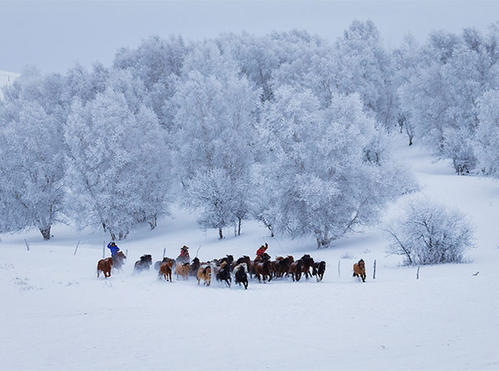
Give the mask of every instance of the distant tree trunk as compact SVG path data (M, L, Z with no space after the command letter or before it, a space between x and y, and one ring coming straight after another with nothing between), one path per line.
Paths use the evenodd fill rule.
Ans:
M316 237L318 248L319 249L322 247L329 247L329 245L333 238L329 237L329 232L327 227L326 226L324 232L318 231L316 231Z
M106 225L103 221L102 225L104 233L105 231L106 233Z
M268 228L271 233L271 237L274 237L274 233L272 225L266 221L266 219L262 217L260 220L262 221L264 225Z
M241 230L242 218L238 217L238 226L237 235L240 236L241 232Z
M157 217L155 214L148 222L150 226L151 231L152 230L156 228L157 226Z
M50 234L51 226L49 226L45 228L39 228L40 231L45 241L46 240L50 240L51 235Z
M222 228L217 229L219 230L219 239L223 239L223 233Z
M109 231L110 235L111 235L111 239L112 241L116 241L116 236L113 232Z

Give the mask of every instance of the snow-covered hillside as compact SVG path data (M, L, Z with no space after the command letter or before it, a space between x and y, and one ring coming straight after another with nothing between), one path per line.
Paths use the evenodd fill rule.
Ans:
M266 229L255 223L247 223L240 238L228 237L218 242L216 230L198 230L195 214L178 209L174 213L175 219L166 219L151 233L145 227L119 246L129 254L125 269L108 279L96 278L95 267L102 254L103 232L77 231L61 224L54 227L55 239L44 243L38 231L0 235L0 293L2 300L0 315L0 359L4 370L90 370L105 369L233 370L404 369L499 369L499 299L497 292L499 253L499 182L486 178L455 176L448 162L435 161L419 146L406 147L400 144L394 153L414 170L422 192L429 197L458 208L470 217L476 230L476 247L467 252L470 263L457 265L423 266L416 281L416 268L400 267L400 258L387 254L388 239L377 227L338 241L332 248L317 250L312 239L293 240L269 237ZM154 272L133 275L133 262L143 253L151 253L154 261L160 258L165 247L168 256L176 256L180 247L186 243L203 261L228 254L253 256L259 245L268 241L271 256L292 254L297 257L307 253L328 263L324 282L276 280L266 284L251 281L247 291L237 287L226 288L216 282L210 288L198 286L194 280L167 282L158 280ZM351 276L352 264L361 257L367 262L368 280L364 285ZM386 213L387 219L396 214L398 207L395 203ZM377 263L376 279L372 280L374 258ZM80 244L76 256L73 249L79 240ZM24 238L29 243L30 251L26 251Z

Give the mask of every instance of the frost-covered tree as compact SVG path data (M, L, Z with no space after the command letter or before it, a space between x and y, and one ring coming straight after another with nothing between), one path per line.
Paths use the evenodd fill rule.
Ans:
M116 54L113 65L115 70L128 70L136 80L140 80L143 83L147 93L144 97L147 106L155 112L162 126L168 128L172 123L174 111L171 108L169 100L174 94L177 79L182 73L184 61L189 52L190 48L186 45L181 37L176 37L172 36L167 39L162 39L156 36L144 40L136 49L121 48Z
M456 172L461 173L472 170L476 163L476 157L472 146L478 125L477 106L478 98L488 90L497 88L499 84L499 74L497 46L498 30L493 28L489 34L484 36L474 29L465 29L461 37L443 32L436 32L431 35L428 42L421 51L421 61L409 80L399 90L402 109L410 114L407 118L411 125L415 126L417 136L423 139L439 156L452 159Z
M394 75L393 79L396 90L409 83L410 79L416 72L422 60L420 47L412 35L407 35L404 39L400 47L393 51L392 59L394 67ZM396 116L397 123L400 129L400 133L405 132L408 138L408 144L409 146L413 144L413 140L416 133L415 124L410 118L410 113L408 109L400 103L400 92L397 92L395 106L397 111Z
M390 56L382 46L378 30L372 21L361 22L355 20L344 33L343 37L336 42L336 75L338 79L337 84L340 93L346 94L359 93L366 111L374 113L377 121L381 123L389 130L396 124L396 104L395 87L393 83L393 68Z
M177 170L186 191L186 202L199 207L205 202L206 215L224 215L222 224L219 219L210 222L206 221L206 216L202 217L200 223L205 226L212 225L220 229L228 223L237 222L240 230L241 221L249 214L246 188L240 185L250 185L249 172L253 157L251 145L254 138L254 112L258 103L258 92L252 88L246 78L238 76L237 71L229 61L223 59L215 45L207 45L186 60L186 78L179 86L173 99L176 108L175 123L175 142ZM201 181L212 182L216 175L224 176L226 187L232 187L224 190L223 195L230 195L223 205L217 199L201 197L197 189L211 189L219 186L210 184L200 185ZM226 219L225 207L231 208L232 218ZM196 179L195 191L188 190ZM222 208L215 212L208 211Z
M14 231L34 226L39 229L44 239L50 239L52 226L57 219L62 207L63 197L64 155L64 143L62 139L62 127L64 115L61 98L63 84L60 75L50 75L43 77L34 71L23 74L11 87L5 90L4 99L0 104L0 230L5 231Z
M266 104L260 131L265 138L269 153L263 170L266 192L276 197L269 199L268 209L275 214L275 230L289 233L293 236L313 234L319 247L329 246L331 242L359 225L375 221L385 201L409 190L405 172L393 164L386 150L379 147L373 121L363 113L361 100L356 95L348 96L334 95L328 108L321 110L319 100L309 91L300 92L288 87L283 87L275 92L275 102Z
M89 71L82 66L77 64L69 70L64 76L63 102L69 107L74 98L77 98L84 103L95 98L96 94L101 93L105 90L107 81L109 74L109 70L102 65L98 63L93 66L92 71Z
M463 262L465 248L472 247L472 230L463 214L457 211L424 199L416 199L409 203L405 209L402 217L387 230L393 239L391 251L396 254L404 256L406 265L414 265L452 263L458 263Z
M200 214L198 218L198 223L204 228L214 228L218 230L219 238L223 239L223 229L234 222L234 210L235 198L241 196L235 192L237 185L233 183L237 180L228 173L227 169L216 168L197 173L196 177L191 180L186 192L191 206L200 207Z
M111 233L111 239L124 238L135 224L146 221L154 226L158 216L166 212L171 175L169 157L165 144L164 131L160 128L156 115L149 109L140 105L135 113L129 106L126 97L120 92L108 88L102 93L97 94L95 98L84 105L77 99L73 104L64 135L68 148L67 158L68 168L67 178L69 186L68 203L72 211L72 216L80 226L93 225L101 225L105 231Z
M497 177L499 177L499 89L494 89L486 92L478 101L477 108L477 112L479 120L479 124L476 137L476 151L480 167L487 174Z

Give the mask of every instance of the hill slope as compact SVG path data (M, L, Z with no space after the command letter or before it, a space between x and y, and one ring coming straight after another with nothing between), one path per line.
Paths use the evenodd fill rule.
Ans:
M199 231L192 213L176 209L175 217L153 231L141 230L119 245L130 257L124 269L107 280L95 278L96 261L102 256L102 242L108 237L99 232L75 232L71 227L55 226L55 240L43 243L37 231L0 235L0 293L2 297L0 355L5 369L58 369L81 370L108 369L234 369L238 370L275 369L498 369L499 298L497 294L499 274L499 228L494 228L499 216L499 182L485 178L455 176L446 162L434 162L422 147L398 145L395 154L413 169L425 195L460 209L469 216L476 228L476 247L468 252L469 264L422 267L418 281L415 268L400 267L400 258L386 254L389 241L376 227L340 240L330 249L316 251L313 239L269 238L266 229L255 223L245 223L242 237L218 241L216 231ZM203 260L228 254L253 256L258 246L269 241L271 256L292 254L298 257L307 252L328 263L324 282L279 280L266 284L251 281L248 291L215 283L210 287L197 286L194 280L169 283L157 280L155 272L133 275L133 262L143 253L152 253L155 261L166 247L168 256L176 256L181 245L189 244L193 256L200 245L199 256ZM362 257L367 262L368 281L363 285L351 277L351 264ZM386 218L397 214L398 202L387 209ZM377 278L372 280L373 259L377 260ZM77 254L73 256L75 243L81 241ZM24 238L30 243L30 251L26 252Z

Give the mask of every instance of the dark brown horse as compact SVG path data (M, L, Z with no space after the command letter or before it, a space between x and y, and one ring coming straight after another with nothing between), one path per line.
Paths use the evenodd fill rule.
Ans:
M134 269L137 273L138 272L145 270L149 270L152 264L152 256L148 254L140 257L140 261L139 259L135 264Z
M113 262L113 268L118 270L122 270L121 269L124 264L126 260L126 256L125 255L122 251L118 251L112 258Z
M197 273L198 270L201 264L199 259L196 257L195 257L190 265L189 275L195 277L196 277Z
M288 274L291 274L293 281L299 282L298 281L300 280L302 272L302 265L303 263L301 259L297 260L290 264L290 268L289 269Z
M313 258L310 257L310 255L306 254L300 259L302 262L302 273L304 273L306 278L307 279L312 276L310 272L310 268L313 266L314 262Z
M285 275L287 275L290 268L290 266L294 261L294 260L293 256L288 256L284 258L278 260L277 270L276 275L277 273L277 277L282 277Z
M234 267L235 279L236 284L243 285L246 290L248 286L247 268L247 264L243 262L239 264Z
M320 261L322 262L315 262L312 269L312 275L316 276L316 278L318 282L322 280L325 272L326 266L326 262L324 261Z

